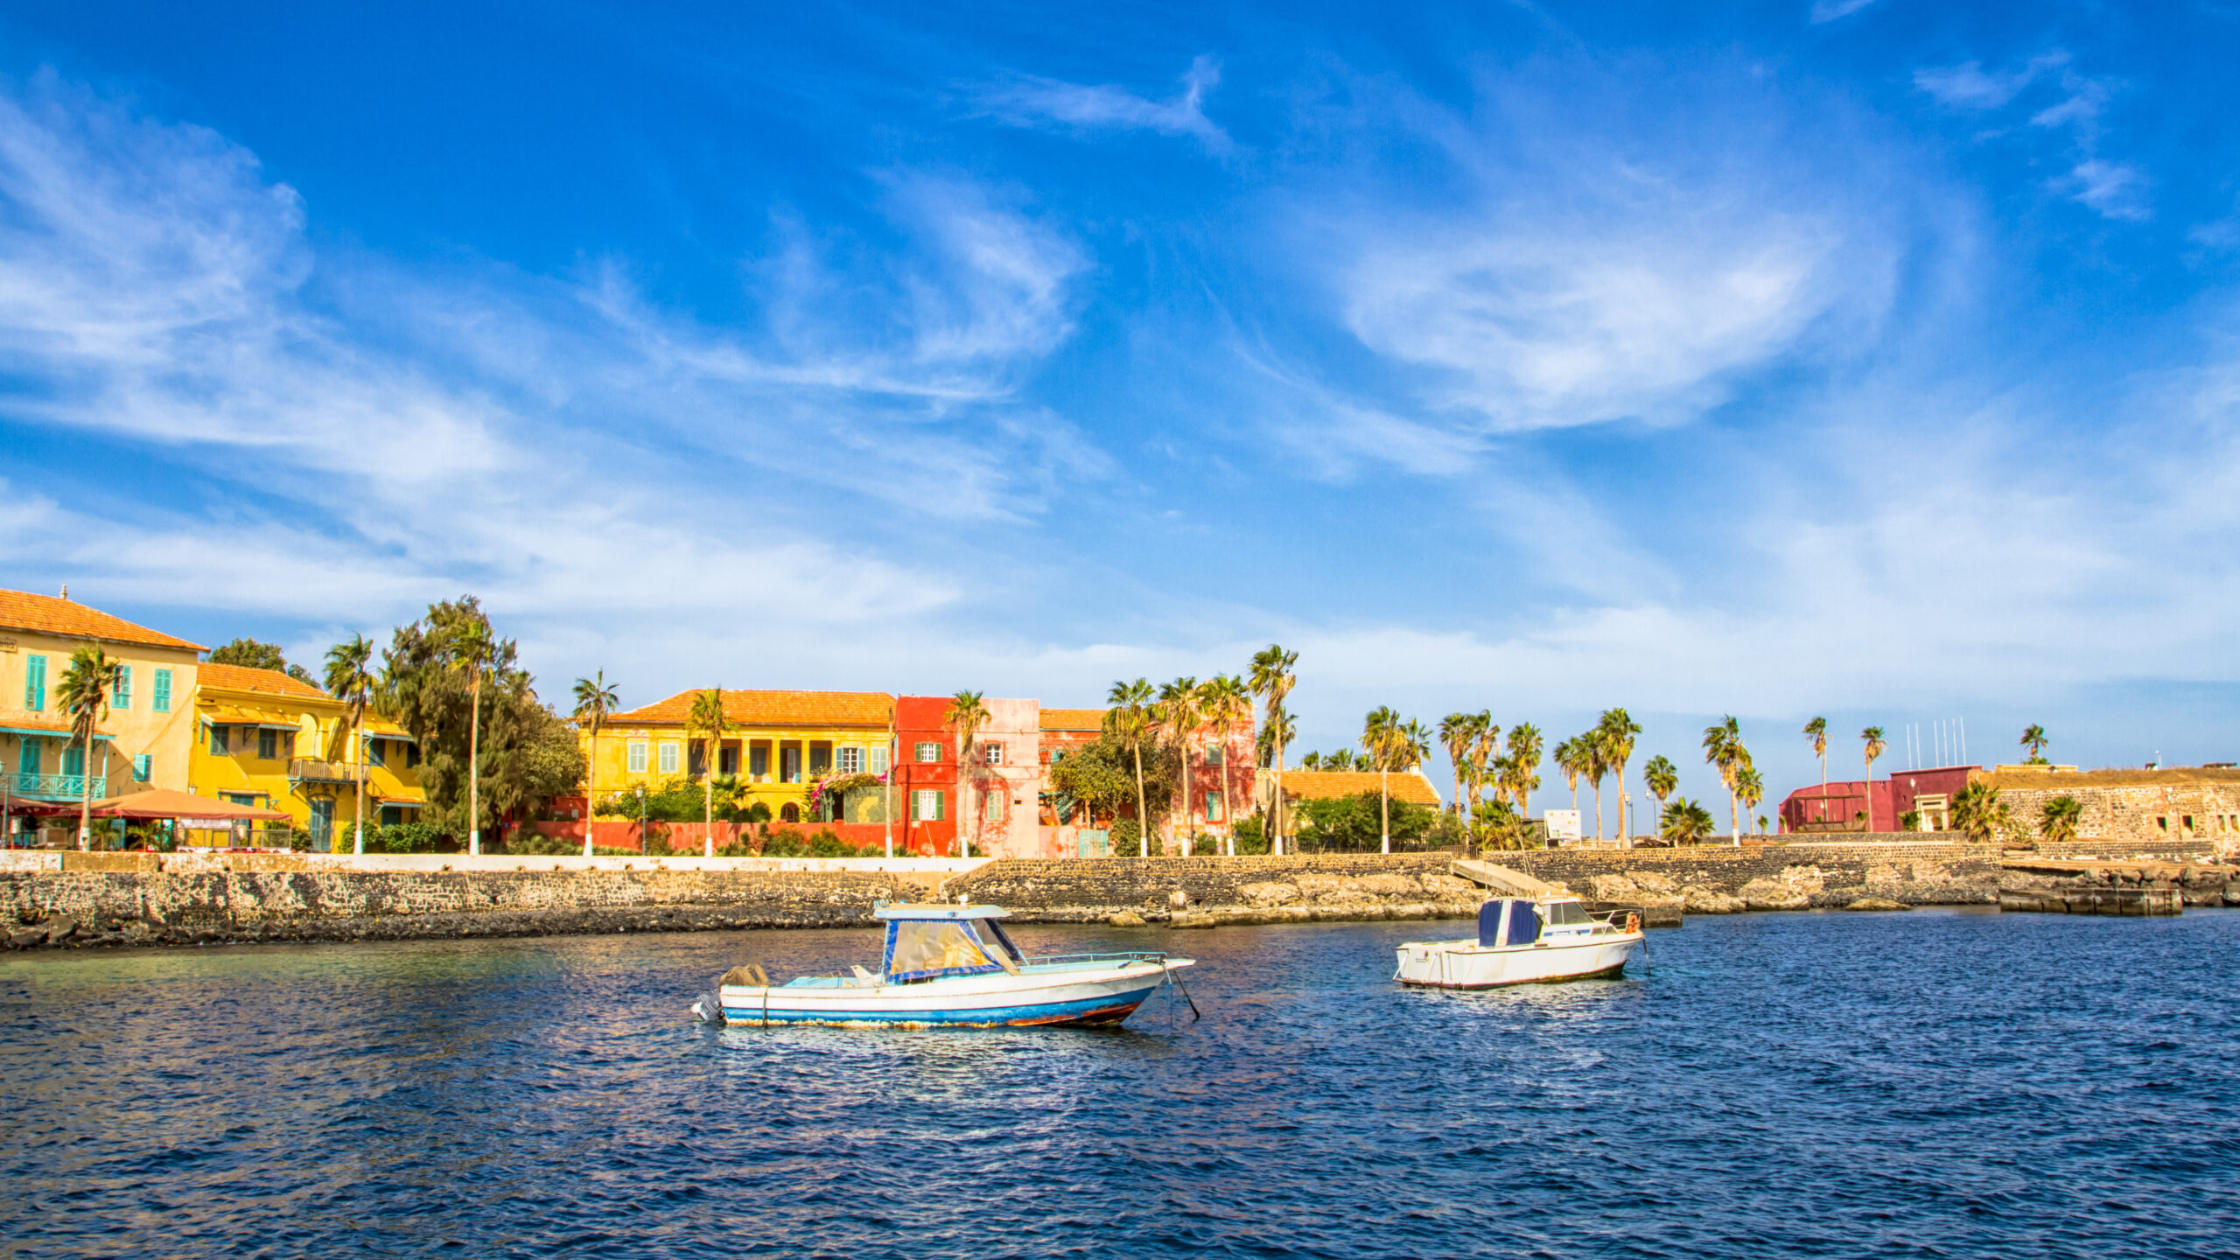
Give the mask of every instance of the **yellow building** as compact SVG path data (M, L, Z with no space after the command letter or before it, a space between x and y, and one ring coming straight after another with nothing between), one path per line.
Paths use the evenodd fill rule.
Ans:
M189 759L191 790L234 802L289 813L294 826L309 832L313 851L329 851L355 818L357 766L350 754L351 733L344 705L322 690L280 671L207 663L200 665L192 706L198 734ZM370 718L365 725L366 819L369 827L411 820L425 801L419 782L417 745L396 725Z
M725 734L719 746L716 775L740 780L742 802L762 802L780 821L801 821L805 817L810 779L888 771L895 700L885 693L725 690L721 692L727 723L738 728ZM696 780L703 774L706 742L688 731L687 717L698 691L685 691L654 704L610 716L601 730L594 758L596 790L601 801L683 776ZM592 753L588 731L580 733L588 756Z
M187 789L193 722L188 701L196 683L200 647L63 598L0 590L0 796L40 806L76 802L87 789L95 799L154 788ZM69 738L69 721L58 711L57 692L75 651L96 646L121 667L106 715L99 721L90 767L82 743Z

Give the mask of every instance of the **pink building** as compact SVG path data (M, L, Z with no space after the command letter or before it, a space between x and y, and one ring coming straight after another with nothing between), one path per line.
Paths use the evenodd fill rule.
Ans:
M1971 772L1980 773L1980 766L1950 766L1897 772L1883 781L1840 780L1796 790L1782 801L1779 812L1781 830L1786 833L1887 832L1902 830L1901 821L1908 812L1922 815L1915 828L1941 831L1949 826L1949 801L1966 785Z

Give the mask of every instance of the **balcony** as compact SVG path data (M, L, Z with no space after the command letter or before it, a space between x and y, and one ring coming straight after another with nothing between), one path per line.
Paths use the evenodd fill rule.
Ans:
M292 759L289 764L289 776L292 782L314 784L351 785L356 781L354 768L348 764L307 759Z
M87 775L17 773L0 775L0 783L5 783L9 792L17 797L45 800L78 801L89 792L93 799L104 799L108 793L106 775Z

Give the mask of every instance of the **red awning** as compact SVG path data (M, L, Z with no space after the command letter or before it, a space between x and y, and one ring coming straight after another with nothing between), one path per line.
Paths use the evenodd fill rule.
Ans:
M216 798L165 789L158 789L94 801L90 810L94 816L108 818L151 819L289 821L291 816L283 812L246 806Z

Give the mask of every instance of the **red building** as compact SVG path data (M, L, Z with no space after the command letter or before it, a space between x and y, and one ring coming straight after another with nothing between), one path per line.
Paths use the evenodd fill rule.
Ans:
M1981 768L1974 766L1952 766L1897 772L1883 781L1844 780L1798 789L1784 799L1778 812L1783 833L1888 832L1903 830L1901 822L1907 813L1919 814L1915 829L1942 830L1949 826L1949 802Z

